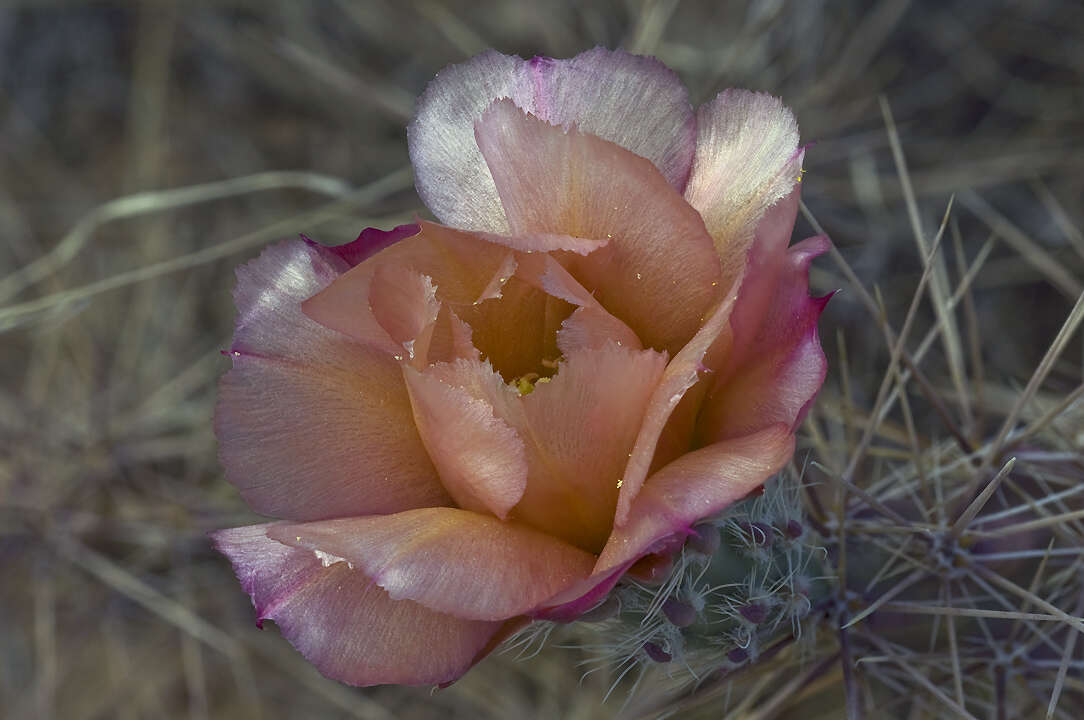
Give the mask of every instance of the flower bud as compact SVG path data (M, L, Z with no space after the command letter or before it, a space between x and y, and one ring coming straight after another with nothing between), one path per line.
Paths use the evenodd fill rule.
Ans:
M715 554L721 543L721 539L719 531L717 527L710 523L699 523L692 528L693 533L689 538L686 545L691 549L704 555L709 557Z
M682 628L692 625L697 619L697 611L690 605L670 597L663 605L662 608L663 613L671 623L677 627Z
M763 604L750 603L739 608L740 614L751 623L758 625L763 622L767 617L767 609Z
M672 655L657 644L651 641L644 643L642 648L646 655L652 660L658 663L668 663L673 659Z

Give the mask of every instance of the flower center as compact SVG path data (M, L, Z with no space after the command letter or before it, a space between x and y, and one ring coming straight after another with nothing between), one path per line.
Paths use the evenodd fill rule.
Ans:
M572 304L541 291L513 276L502 287L502 295L456 311L471 328L473 344L505 381L524 394L531 391L540 378L548 378L556 372L556 360L561 354L557 344L557 333L562 323L576 309Z

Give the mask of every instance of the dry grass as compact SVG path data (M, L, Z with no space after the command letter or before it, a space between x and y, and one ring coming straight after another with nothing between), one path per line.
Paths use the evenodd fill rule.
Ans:
M326 717L599 718L617 714L621 702L600 703L610 681L599 672L580 682L580 652L551 646L529 661L496 655L446 691L347 688L320 678L273 630L255 631L250 605L204 533L256 520L220 474L210 422L216 379L229 363L218 354L232 332L232 268L271 241L300 232L338 243L367 225L392 226L420 209L410 181L404 130L414 98L438 69L484 49L562 56L599 44L656 54L680 73L697 103L727 85L769 90L793 105L808 141L804 231L823 226L839 250L813 270L814 290L844 289L830 305L820 332L833 364L828 382L801 438L812 459L810 505L841 581L827 615L816 619L816 644L782 646L776 656L678 699L647 686L621 713L656 717L660 703L680 717L949 717L1080 717L1084 710L1082 571L1084 450L1082 295L1084 284L1084 10L1075 2L676 2L517 2L363 1L178 3L8 3L0 15L0 506L0 715L11 718Z

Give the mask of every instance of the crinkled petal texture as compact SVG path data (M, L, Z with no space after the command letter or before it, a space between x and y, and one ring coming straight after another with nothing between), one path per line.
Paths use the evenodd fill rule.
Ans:
M407 130L417 189L424 202L443 223L465 229L504 233L510 230L489 168L475 142L474 124L497 98L511 98L518 107L555 126L578 126L582 131L615 143L652 162L678 192L683 191L691 169L696 140L695 120L685 89L673 72L654 59L598 48L566 61L540 57L529 61L488 51L466 62L441 70L418 101L416 116Z
M723 92L698 110L696 152L691 175L685 191L685 198L702 216L723 262L724 285L731 282L742 275L747 253L754 239L754 233L767 209L789 193L800 177L803 153L798 147L798 126L790 110L777 98L761 93L732 89Z
M443 225L421 221L385 232L369 228L347 245L326 248L310 241L277 244L237 272L238 326L230 352L235 367L222 379L216 424L226 475L255 510L281 521L216 533L216 547L229 557L261 620L269 617L324 674L351 684L451 682L530 617L571 621L602 599L639 560L679 548L694 524L746 496L790 460L797 426L824 379L825 365L815 326L825 300L808 297L808 263L828 245L819 237L788 248L797 210L801 153L795 120L778 99L729 90L694 114L678 79L656 60L597 48L569 60L521 59L490 52L441 72L420 100L408 135L419 194Z
M271 526L266 535L286 544L308 548L325 556L340 557L360 569L395 600L409 599L434 610L473 620L503 620L529 611L589 573L595 561L595 556L522 524L454 508L426 508L388 515Z
M325 675L354 685L397 684L439 684L453 681L468 669L502 625L498 622L464 619L431 610L411 600L392 600L386 591L346 562L304 549L285 545L267 538L268 524L219 531L213 538L217 549L229 558L245 591L251 596L259 620L273 619L287 639Z
M830 296L810 298L808 278L810 261L828 249L828 240L820 235L786 247L794 222L798 193L797 188L767 212L757 229L741 292L730 317L729 331L723 339L726 354L716 359L718 370L699 417L697 430L700 444L742 436L778 423L796 428L823 382L827 367L817 331L817 322Z
M388 355L372 350L312 321L301 312L301 303L339 276L335 268L316 250L297 240L274 246L239 270L235 298L240 315L230 353L235 367L221 380L215 425L225 474L255 511L265 514L299 520L393 512L405 509L448 504L449 498L415 428L409 397L401 382L399 365Z
M669 184L653 164L618 145L574 129L564 130L525 113L507 100L497 100L476 124L476 138L493 175L512 233L562 233L578 237L606 239L606 245L584 257L566 257L569 270L606 307L628 323L646 345L675 353L696 331L703 314L720 292L720 263L701 217Z
M424 373L407 372L407 386L423 408L437 402L432 396L453 393L456 407L482 408L486 419L457 434L461 439L492 448L488 456L499 460L515 450L516 458L525 460L526 479L519 502L511 509L511 516L587 551L598 552L605 543L611 529L622 473L650 398L664 371L666 355L649 350L634 350L610 343L601 347L572 351L561 364L557 374L546 382L539 382L526 397L509 388L487 362L465 360L432 366ZM476 476L472 486L484 493L491 468L479 461L471 467ZM448 431L427 422L423 433L434 446L438 441L432 434ZM434 454L436 464L453 461L445 452Z
M614 568L623 566L651 551L655 544L677 534L687 536L697 521L717 513L757 488L788 461L793 451L794 438L789 427L778 425L744 437L713 444L682 456L654 474L633 503L627 521L612 534L598 561L596 572L603 575Z

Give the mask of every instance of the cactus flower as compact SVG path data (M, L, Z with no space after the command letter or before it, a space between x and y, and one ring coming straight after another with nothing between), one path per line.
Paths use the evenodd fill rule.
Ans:
M826 374L816 326L824 301L808 296L808 263L828 246L823 237L790 246L803 156L793 115L777 98L731 89L694 111L678 78L657 60L597 48L568 60L522 59L489 52L440 72L421 98L407 133L418 193L440 224L423 221L386 231L367 229L351 244L328 248L304 239L275 245L238 270L233 367L221 380L215 426L226 476L254 510L278 520L213 534L254 604L323 674L350 684L453 682L513 630L534 619L572 620L600 603L622 576L678 548L699 523L755 490L792 457L795 430Z

